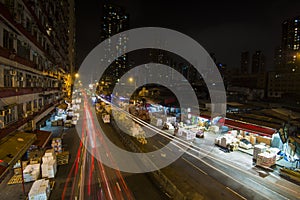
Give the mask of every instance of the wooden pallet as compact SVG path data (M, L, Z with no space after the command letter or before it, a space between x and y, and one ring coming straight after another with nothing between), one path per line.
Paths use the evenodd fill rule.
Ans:
M55 183L55 181L54 180L50 180L49 184L50 182L50 190L52 191L54 187Z
M59 153L56 155L57 161L57 165L63 165L68 164L69 156L69 152L67 151L63 151L65 152Z
M16 175L12 176L12 177L8 182L9 185L15 184L19 184L22 183L22 175Z

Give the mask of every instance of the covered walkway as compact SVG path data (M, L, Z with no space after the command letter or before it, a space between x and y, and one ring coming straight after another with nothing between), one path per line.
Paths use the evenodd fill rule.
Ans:
M271 128L257 125L240 121L226 118L225 120L225 124L224 125L229 127L242 130L253 133L259 134L259 135L272 137L273 134L276 133L276 129Z

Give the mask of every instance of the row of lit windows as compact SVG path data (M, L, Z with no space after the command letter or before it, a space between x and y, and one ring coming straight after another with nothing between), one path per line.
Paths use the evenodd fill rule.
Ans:
M10 69L4 69L3 73L4 81L4 87L44 87L49 88L58 87L62 84L57 81L59 80L51 79L46 77L33 75L34 74L25 73L18 71Z
M18 38L17 40L12 33L5 29L3 29L3 35L2 39L3 43L3 47L10 50L17 55L27 60L29 60L33 62L37 65L38 69L50 69L54 66L53 65L47 58L45 58L39 54L35 51L31 49L30 45L28 45L28 43L21 42Z
M36 23L31 19L30 15L31 15L24 7L24 6L17 1L13 1L13 5L15 6L12 12L15 16L15 21L23 26L36 40L45 50L47 53L51 55L51 57L54 57L53 51L50 51L50 42L44 34L39 29ZM52 34L50 33L54 30L51 28L50 29L46 20L46 15L41 10L38 6L40 5L36 4L35 5L35 13L41 24L45 27L47 27L46 30L48 35L55 41L60 41L55 43L60 44L62 48L67 48L67 45L63 45L67 43L66 38L67 37L61 37L65 35L63 34ZM54 37L60 37L59 40ZM57 31L60 32L64 32L61 30ZM67 49L65 49L66 53Z

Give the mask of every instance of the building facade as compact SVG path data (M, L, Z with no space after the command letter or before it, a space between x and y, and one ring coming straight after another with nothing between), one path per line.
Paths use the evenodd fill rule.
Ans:
M71 83L72 77L70 74L74 69L74 59L75 53L74 46L75 42L74 5L74 0L46 0L42 1L36 0L0 0L0 98L0 138L15 130L25 128L30 130L34 130L38 122L47 115L60 103L71 94Z
M240 62L241 66L241 73L244 74L249 74L250 70L250 55L249 51L245 51L247 52L242 52L241 54L241 58Z
M251 71L253 75L254 74L265 72L266 65L265 64L265 58L264 54L260 51L256 51L252 56L252 67Z
M300 16L299 16L289 19L285 20L282 24L282 30L281 47L281 51L279 55L278 56L278 52L275 56L275 59L277 59L277 70L289 72L292 72L300 70ZM278 58L282 58L280 59L278 61Z
M294 95L300 94L300 73L298 72L279 72L273 71L275 72L269 72L268 75L268 97L278 98L282 98L291 97Z
M104 4L103 9L102 21L100 33L101 42L111 37L116 34L129 29L129 15L125 11L125 9L117 5L111 4ZM112 80L115 78L118 79L126 71L126 67L128 64L128 58L126 54L116 59L113 63L110 69L106 74L106 76L110 76ZM108 46L105 50L104 60L109 60L112 56L112 52L118 52L122 55L124 51L125 52L128 39L127 35L124 34L119 37L118 42L115 46L108 41Z

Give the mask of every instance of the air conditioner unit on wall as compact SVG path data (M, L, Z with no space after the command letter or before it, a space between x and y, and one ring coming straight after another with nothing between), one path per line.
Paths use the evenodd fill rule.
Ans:
M21 43L23 47L24 45L25 47L28 46L28 43L24 41Z
M17 74L16 70L10 70L10 75L15 76Z
M17 38L17 35L13 33L9 33L9 37L15 39Z
M6 114L5 110L1 110L0 112L0 116L6 116Z

